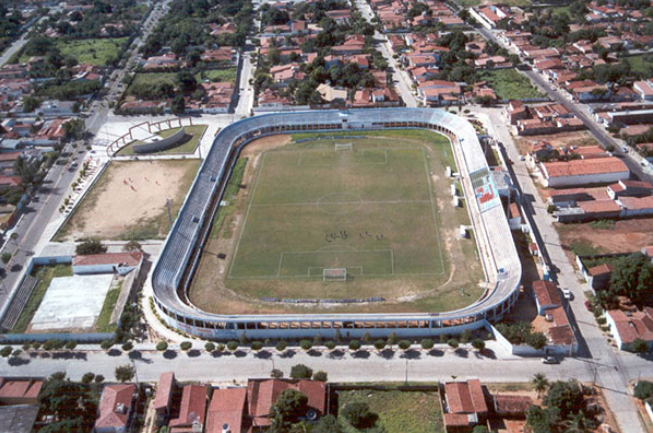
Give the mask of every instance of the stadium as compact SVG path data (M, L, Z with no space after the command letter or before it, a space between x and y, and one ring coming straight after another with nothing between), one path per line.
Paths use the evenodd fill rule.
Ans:
M157 315L170 326L189 334L208 339L232 339L245 332L249 338L275 338L312 336L318 333L327 338L340 334L355 337L368 333L374 337L387 335L393 332L400 336L416 336L460 333L464 329L476 329L501 318L517 300L521 275L521 265L499 197L493 184L488 166L473 126L465 119L441 110L404 108L341 111L301 112L268 114L240 120L221 130L197 175L154 267L151 281ZM403 130L418 129L436 132L450 140L475 242L485 281L483 294L471 304L451 311L371 312L330 312L326 310L304 312L247 314L236 311L218 314L190 301L188 291L199 264L212 224L241 151L249 144L264 137L282 134L313 133L346 134L353 138L379 131ZM361 276L364 271L354 263L331 267L332 252L327 249L328 255L315 255L279 260L279 272L294 272L298 269L307 269L322 278L346 279L349 274ZM376 254L356 255L356 260L382 274L393 262L383 250ZM230 272L240 272L237 259ZM335 144L345 148L348 143ZM318 263L307 263L307 258ZM374 158L373 152L365 157Z

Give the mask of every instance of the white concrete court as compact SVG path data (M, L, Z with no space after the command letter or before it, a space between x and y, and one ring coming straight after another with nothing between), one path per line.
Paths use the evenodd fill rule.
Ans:
M113 274L102 274L98 275L90 275L53 278L42 301L31 322L31 329L35 331L57 330L73 328L78 329L91 328L99 315L114 276Z

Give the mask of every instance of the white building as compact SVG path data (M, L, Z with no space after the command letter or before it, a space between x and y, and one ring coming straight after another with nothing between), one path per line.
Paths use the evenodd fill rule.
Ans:
M544 185L548 187L562 187L583 185L605 183L613 183L623 180L627 180L630 175L628 168L620 159L613 157L582 160L574 160L567 162L557 162L541 163L539 167L544 181Z
M133 252L129 253L125 253L111 253L91 255L78 255L73 257L72 267L74 274L87 274L110 273L117 273L121 275L125 275L134 269L138 268L142 262L143 252Z

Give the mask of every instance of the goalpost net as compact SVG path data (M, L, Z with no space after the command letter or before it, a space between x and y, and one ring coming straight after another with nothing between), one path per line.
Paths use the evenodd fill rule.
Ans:
M323 270L323 281L325 282L346 281L347 277L347 273L346 268L327 268Z
M335 151L349 151L353 150L353 146L352 143L335 143Z

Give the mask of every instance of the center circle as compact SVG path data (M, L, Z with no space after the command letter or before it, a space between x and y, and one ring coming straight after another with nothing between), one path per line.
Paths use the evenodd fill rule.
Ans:
M362 199L358 195L344 192L346 193L334 193L328 194L318 199L317 204L319 209L329 214L344 215L354 212L361 208L362 204Z

